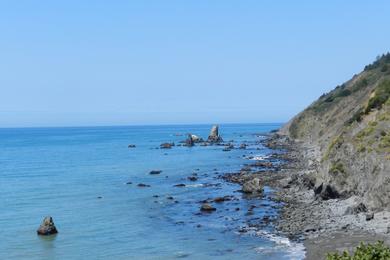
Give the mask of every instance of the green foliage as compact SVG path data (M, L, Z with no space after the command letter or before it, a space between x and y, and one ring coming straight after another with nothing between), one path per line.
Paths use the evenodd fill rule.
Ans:
M378 85L375 91L374 96L370 98L367 106L364 113L368 114L372 109L380 109L385 102L389 99L390 95L390 82L389 80L385 80Z
M364 69L366 71L376 69L381 67L387 63L390 63L390 53L386 53L388 54L383 54L382 56L378 56L376 61L371 64L366 66Z
M329 171L329 173L333 174L334 175L341 174L345 174L346 172L344 166L341 162L335 162L337 163L333 163Z
M362 118L364 114L364 110L363 108L359 108L358 111L356 111L352 117L347 121L348 126L349 125L356 121L357 122L361 122Z
M327 260L381 260L390 259L390 248L384 245L383 241L379 241L374 244L369 244L371 243L366 244L362 243L358 246L353 254L349 254L348 252L344 251L344 252L340 254L336 252L337 253L331 253L327 254Z

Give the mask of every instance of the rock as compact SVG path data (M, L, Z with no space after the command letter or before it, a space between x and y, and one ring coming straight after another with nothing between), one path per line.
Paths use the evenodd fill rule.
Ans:
M183 184L178 184L174 185L174 187L185 187L187 185Z
M58 232L54 224L53 220L51 216L48 216L44 218L42 223L38 229L37 232L38 235L45 235L43 236L52 235L58 233Z
M260 180L257 178L252 178L254 179L244 182L244 184L242 186L242 191L245 193L261 193L263 192L263 188L260 183Z
M186 178L189 180L192 181L196 181L199 179L195 176L190 176Z
M247 145L243 143L241 145L240 143L239 149L246 149Z
M222 151L227 152L227 151L231 151L231 149L225 147Z
M163 143L160 145L160 149L170 149L174 146L176 145L173 143Z
M132 182L130 181L125 183L128 185L132 184Z
M340 195L336 189L332 186L330 184L326 184L322 183L322 184L315 188L314 191L316 198L320 198L324 200L335 199L340 197Z
M366 221L370 221L370 220L374 219L374 213L369 213L367 214L366 215Z
M208 137L208 142L213 143L218 143L223 142L223 140L219 135L219 129L218 125L214 125L211 129L210 133Z
M128 148L136 148L136 145L132 144L130 144L129 143Z
M202 204L202 205L200 209L201 211L208 212L216 211L216 208L215 208L211 205L207 203L206 203Z
M190 134L190 137L193 143L200 143L205 141L200 137L196 135Z
M140 183L136 186L141 187L151 187L151 186L146 184Z
M229 196L226 196L222 197L218 197L214 198L214 199L213 201L217 203L220 203L226 201L230 201L231 199L231 197Z
M346 215L357 214L358 214L362 212L367 212L367 208L365 204L363 203L359 203L359 204L354 206L348 207L345 213Z
M161 173L163 171L161 170L153 170L148 173L152 175L157 175Z
M250 166L255 167L261 167L272 168L273 166L273 164L271 162L257 161L256 162L251 164Z
M188 137L185 142L185 146L190 147L192 147L194 144L194 142L192 138L191 134L189 134Z

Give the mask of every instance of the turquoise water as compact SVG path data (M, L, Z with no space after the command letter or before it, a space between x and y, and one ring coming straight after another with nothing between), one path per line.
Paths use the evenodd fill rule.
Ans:
M267 194L263 200L234 200L216 205L217 211L210 214L199 214L200 200L231 194L240 199L239 186L224 182L218 175L240 169L248 160L245 155L265 155L271 152L257 142L265 137L260 135L281 126L277 124L256 124L250 125L220 125L220 132L225 140L234 139L236 145L244 141L250 144L247 150L236 149L224 153L221 146L195 147L175 147L169 150L155 148L162 142L183 140L186 136L179 136L189 132L207 137L210 125L58 128L28 128L0 129L0 222L2 237L0 241L0 259L174 259L178 258L197 259L302 259L301 245L292 243L285 239L272 235L272 227L260 232L240 234L238 230L249 222L266 214L276 215L277 209L267 198L271 191L267 189ZM60 233L50 237L36 236L36 230L45 215L51 215ZM254 216L246 216L246 209L252 205L257 205ZM199 181L193 182L186 179L193 173L198 173ZM156 169L162 170L161 175L150 175L149 171ZM136 187L138 183L149 184L149 188ZM185 183L186 187L173 187L179 183ZM127 144L135 144L137 148L129 149ZM170 201L169 196L175 197Z

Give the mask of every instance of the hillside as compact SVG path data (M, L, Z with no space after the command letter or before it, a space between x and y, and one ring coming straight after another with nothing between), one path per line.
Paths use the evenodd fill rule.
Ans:
M306 151L305 155L311 164L315 166L316 193L320 195L326 190L328 196L323 199L342 197L347 197L354 195L361 197L366 205L373 210L385 208L390 209L390 60L390 53L380 57L373 63L365 67L364 71L356 75L352 79L337 87L329 93L323 95L302 112L295 117L280 130L281 134L287 135L298 143Z

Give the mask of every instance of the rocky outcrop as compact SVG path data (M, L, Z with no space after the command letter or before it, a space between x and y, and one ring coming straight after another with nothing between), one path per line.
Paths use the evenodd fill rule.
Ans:
M44 235L42 236L52 235L58 233L58 232L54 224L54 222L51 216L48 216L44 218L42 223L38 229L37 232L38 235Z
M219 126L217 125L213 125L215 126L212 126L210 133L208 137L208 142L213 143L218 143L223 142L223 140L221 136L219 134Z

